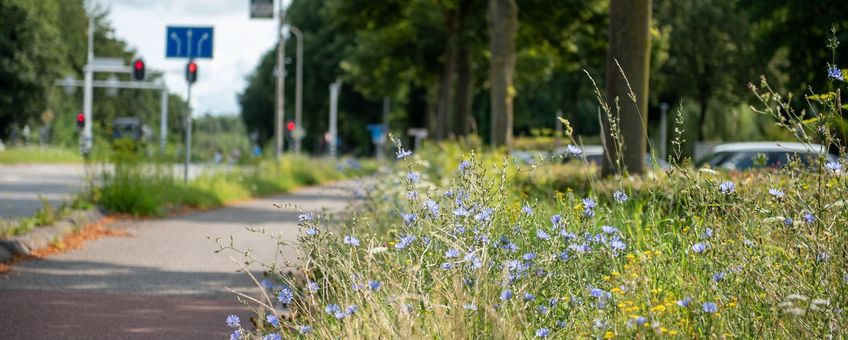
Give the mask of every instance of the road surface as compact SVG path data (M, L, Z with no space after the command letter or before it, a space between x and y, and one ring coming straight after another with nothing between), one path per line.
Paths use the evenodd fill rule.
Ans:
M10 272L0 277L0 339L37 339L66 338L95 339L224 339L231 331L223 322L230 313L237 313L245 323L251 315L225 288L257 292L257 288L245 273L235 273L240 266L229 259L236 254L213 254L218 245L206 237L234 237L236 248L252 248L259 259L270 260L275 257L275 242L264 235L247 231L245 227L258 227L293 242L298 234L297 220L298 212L296 208L275 208L274 204L294 204L306 211L341 210L348 204L353 181L328 186L305 188L286 195L248 201L215 210L156 220L114 223L111 227L128 231L132 236L106 238L90 242L81 249L40 260L25 261L13 266ZM297 255L292 245L280 251L290 259Z
M74 194L82 192L86 186L86 168L80 164L32 164L30 165L0 165L0 220L11 220L34 215L43 205L41 198L46 199L54 209L71 200ZM190 168L190 177L194 177L203 172L215 169L209 165L199 164L193 164ZM182 165L174 165L174 172L181 178L183 171ZM98 172L90 169L89 172Z

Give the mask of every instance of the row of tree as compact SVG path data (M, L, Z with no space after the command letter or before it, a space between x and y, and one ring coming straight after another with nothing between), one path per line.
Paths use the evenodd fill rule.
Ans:
M637 69L648 71L643 77L634 73L625 55L618 59L634 90L643 86L636 122L623 117L622 126L646 126L649 131L656 128L660 102L683 106L690 141L717 139L777 138L768 123L744 112L749 97L746 84L765 74L778 89L797 93L826 84L825 66L832 58L825 44L831 25L839 26L842 39L848 27L848 6L840 6L837 1L705 0L651 1L563 0L400 0L351 1L337 0L294 0L288 11L288 21L305 32L304 125L307 132L306 149L317 149L327 128L328 85L339 77L345 82L340 103L340 133L349 151L366 152L370 146L366 125L381 122L383 97L392 99L390 127L401 134L408 127L427 127L435 140L476 134L493 145L509 145L511 135L527 135L532 128L554 127L556 112L562 110L580 136L597 136L600 132L599 105L593 93L593 81L611 97L621 92L609 90L620 73L613 59L612 46L623 45L623 51L638 51ZM273 136L274 49L265 54L240 97L243 118L249 131L257 131L264 142ZM287 77L287 89L293 89L295 77ZM629 25L639 25L634 32Z
M83 68L86 62L88 19L94 17L94 52L96 56L120 58L127 64L138 55L127 43L116 37L108 17L108 9L85 0L40 1L20 0L0 0L0 85L0 139L7 140L21 134L26 126L46 132L41 136L54 144L75 146L78 140L75 121L76 113L82 111L82 89L69 92L54 85L55 81L66 77L83 78ZM105 89L94 88L95 102L92 121L97 140L104 140L110 135L111 123L115 117L138 117L158 133L160 102L160 92L145 90L120 90L113 94ZM185 103L179 96L171 95L169 99L169 136L177 141L182 133L185 114ZM95 80L105 80L109 75L96 73ZM129 80L129 75L121 74L118 79ZM155 80L155 76L148 73L148 80ZM95 5L86 8L87 2Z

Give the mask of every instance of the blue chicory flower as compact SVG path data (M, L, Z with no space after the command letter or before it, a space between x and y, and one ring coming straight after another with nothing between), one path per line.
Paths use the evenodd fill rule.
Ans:
M547 328L539 328L541 329L537 329L535 333L536 335L536 337L543 338L549 336L550 332L551 331Z
M455 249L450 249L445 252L445 257L448 258L455 258L459 257L460 253L459 250Z
M528 205L524 205L522 208L522 212L527 215L532 215L533 211L533 209Z
M506 289L502 291L500 295L500 299L504 301L511 299L513 295L512 291L508 289Z
M805 212L803 215L804 220L809 224L811 224L816 221L816 216L809 212Z
M240 318L236 315L229 315L226 320L226 324L230 327L235 328L240 326Z
M267 316L266 314L266 321L271 324L278 327L280 326L279 320L278 320L277 316L276 316L272 314L268 314Z
M411 171L407 173L407 179L412 182L414 183L419 181L420 177L420 174L416 172Z
M430 199L429 198L426 202L425 200L425 206L430 212L433 216L438 216L440 207L439 206L434 200Z
M310 212L305 212L307 213L303 213L298 216L298 221L301 223L312 221L314 218L313 214Z
M838 68L834 66L828 68L828 77L836 80L843 81L844 81L844 77L842 71Z
M341 310L339 305L335 304L328 304L325 308L325 312L328 314L332 315L335 313L340 311Z
M471 166L471 163L468 161L464 160L460 163L459 168L459 170L463 172Z
M528 292L525 292L524 295L524 299L528 301L533 301L537 298L534 295Z
M272 333L267 335L266 335L261 339L266 340L282 340L282 336L278 333Z
M278 295L278 301L286 305L291 304L294 296L292 290L286 287L286 288L281 289Z
M551 220L550 220L554 227L557 227L560 223L562 219L561 215L557 214L551 217Z
M402 214L402 219L403 217L404 222L407 226L411 225L416 219L416 215L412 213L408 213L410 214Z
M702 310L707 313L716 313L718 310L717 305L713 302L704 302L702 305Z
M701 242L697 243L692 246L692 250L696 253L702 253L707 250L707 245L704 243L699 243Z
M355 247L360 245L360 241L355 237L351 235L349 235L344 237L343 243Z
M319 287L318 283L310 281L307 285L308 290L312 292L317 292L319 291Z
M380 281L372 280L373 281L369 281L368 286L369 284L369 289L373 291L376 291L380 289L382 285Z
M780 199L784 197L785 193L781 190L774 188L770 188L768 192L769 192L769 194L778 199Z
M308 325L301 325L299 326L298 327L298 332L301 334L306 334L312 331L313 329L313 327Z
M480 213L479 213L474 216L475 220L480 221L488 221L491 217L492 213L494 212L494 208L486 208L482 209Z
M412 242L416 240L416 237L413 235L409 235L402 237L399 242L395 244L395 248L398 250L402 250L412 244Z
M619 232L620 231L616 228L611 226L605 225L604 224L601 228L604 233L609 234L615 234Z
M540 229L536 232L537 239L538 238L541 240L549 240L550 238L549 234L544 231Z
M574 145L570 144L569 143L566 147L567 153L572 156L578 156L582 154L583 152L584 151L580 148Z
M231 340L239 340L241 336L241 334L240 330L234 330L232 334L231 332L230 339Z
M397 153L397 159L402 159L412 155L412 151L408 150L404 150L403 148L399 148L398 152Z
M830 161L825 163L826 168L830 170L830 171L837 172L841 171L842 167L841 163L837 161Z
M628 200L628 195L621 191L616 191L613 193L613 197L617 202L622 203Z
M719 191L724 194L729 194L734 192L736 187L734 182L728 181L726 181L719 184Z
M675 303L679 306L685 308L689 306L692 300L690 297L686 297L681 300L679 300Z

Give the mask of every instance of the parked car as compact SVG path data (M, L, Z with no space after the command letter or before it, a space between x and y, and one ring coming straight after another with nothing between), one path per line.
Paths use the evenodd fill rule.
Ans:
M604 156L604 150L602 146L598 145L585 145L579 149L581 149L583 153L576 157L597 166L601 166ZM670 164L661 159L659 159L655 162L650 154L646 153L646 165L651 166L655 166L661 169L666 169L670 168ZM574 160L576 156L568 156L567 148L560 148L555 151L555 155L566 155L563 158L563 162L568 162Z
M811 166L819 155L824 155L827 161L836 161L837 157L827 152L826 148L819 144L808 144L792 142L742 142L740 143L729 143L717 145L696 163L697 167L710 166L708 167L732 170L743 170L766 167L773 168L779 168L789 163L791 159L799 159L804 165Z

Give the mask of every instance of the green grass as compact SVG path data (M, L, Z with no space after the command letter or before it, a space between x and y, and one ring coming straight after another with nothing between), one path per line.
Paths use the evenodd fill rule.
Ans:
M71 163L82 163L82 158L77 151L63 148L51 147L40 147L34 146L32 147L18 147L10 148L0 151L0 164L48 164Z
M220 206L228 202L286 192L296 187L323 183L369 172L373 165L366 165L364 169L341 172L331 161L301 157L286 156L278 163L266 160L252 165L205 173L185 184L180 176L175 176L170 165L162 166L121 163L115 167L114 173L104 174L104 182L94 195L97 203L113 212L129 214L135 216L162 216L170 211L188 207L205 209Z

